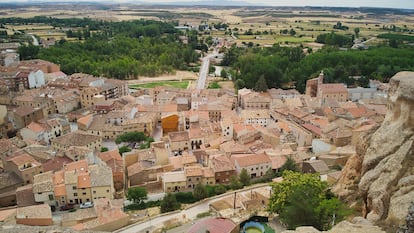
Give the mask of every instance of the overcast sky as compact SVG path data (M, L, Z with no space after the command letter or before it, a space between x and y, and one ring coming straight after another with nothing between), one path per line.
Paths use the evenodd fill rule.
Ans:
M262 5L283 6L319 6L354 7L378 7L397 8L414 9L414 0L341 0L337 1L333 0L227 0L230 1L239 1L246 2L254 4L255 3ZM203 0L136 0L135 2L141 2L154 3L165 2L163 3L172 2L199 2ZM112 0L109 2L127 2L125 1L134 2L131 0ZM32 2L35 0L14 0L13 2ZM43 0L49 2L57 1L61 2L63 1L67 2L71 1L71 0ZM99 2L99 0L72 0L72 1L94 1ZM10 0L0 0L0 3L5 2L11 3ZM36 0L37 2L42 0ZM108 2L108 0L103 1Z

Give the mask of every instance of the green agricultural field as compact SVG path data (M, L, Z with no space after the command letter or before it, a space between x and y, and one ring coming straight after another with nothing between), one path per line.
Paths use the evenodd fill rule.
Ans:
M188 87L189 81L187 80L183 81L165 81L153 82L141 84L137 84L129 85L129 88L135 89L144 88L153 88L157 86L161 86L174 87L178 88L185 89Z

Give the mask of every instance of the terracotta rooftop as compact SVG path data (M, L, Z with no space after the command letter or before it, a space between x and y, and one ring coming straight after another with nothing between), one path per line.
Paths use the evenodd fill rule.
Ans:
M282 167L286 162L287 160L286 156L281 155L279 156L269 156L272 162L272 169L278 169Z
M39 133L45 131L45 129L42 125L35 122L31 122L30 124L26 126L26 128L34 132Z
M79 174L77 178L78 178L77 185L78 188L90 188L91 186L91 179L90 174L85 172L86 173L83 173Z
M171 142L172 142L188 141L189 140L189 136L188 131L182 131L180 132L172 132L168 133L168 137L169 137Z
M66 194L66 188L65 184L58 184L60 185L55 185L54 188L54 195L58 197L65 196L66 196L67 192Z
M21 107L17 107L13 112L17 115L22 117L30 114L36 111L35 110L33 107L27 106L23 106Z
M64 169L65 171L69 171L86 172L88 169L88 165L87 160L83 159L84 160L81 160L70 163L64 165Z
M38 166L42 165L31 156L27 154L21 154L23 155L19 155L15 156L8 160L12 162L21 169L24 169L20 166L28 165L29 164L32 166ZM26 168L28 168L27 166Z
M211 168L204 167L202 168L203 172L203 177L208 178L215 177L215 173L214 172Z
M201 166L188 166L190 167L185 167L184 170L186 177L199 177L203 176L203 171Z
M120 160L122 161L122 158L120 154L119 155L119 150L117 149L113 149L115 150L112 150L104 152L100 152L98 155L99 158L101 158L101 160L105 162L111 160L111 159Z
M162 179L164 183L175 182L185 182L186 180L185 172L183 171L176 171L172 172L165 172L162 177Z
M144 168L141 164L140 162L137 162L127 167L128 175L129 177L134 175L142 171Z
M234 162L236 165L236 163L241 167L247 167L249 166L263 164L272 162L269 157L268 155L264 154L234 154L236 155L232 155L231 158Z
M52 143L57 143L62 145L71 146L86 146L91 143L94 142L98 141L103 139L101 137L90 134L83 133L77 132L72 132L61 136L54 139L52 139Z
M236 224L231 221L230 219L222 218L208 218L201 220L192 226L191 227L188 231L188 233L203 233L207 232L212 233L230 233L235 229L236 225Z
M62 169L64 165L65 164L73 162L74 161L64 156L63 157L59 156L57 156L50 159L43 163L43 168L44 172L53 171L57 171Z
M319 136L321 135L322 131L320 128L314 125L307 123L301 125L303 126L303 127L311 132L316 135Z
M214 171L215 172L232 171L234 170L234 166L230 159L227 156L223 155L215 155L210 158L210 161L211 167Z
M341 92L348 93L348 92L344 84L340 83L332 83L328 84L322 84L320 85L320 89L324 94L331 93L337 93Z

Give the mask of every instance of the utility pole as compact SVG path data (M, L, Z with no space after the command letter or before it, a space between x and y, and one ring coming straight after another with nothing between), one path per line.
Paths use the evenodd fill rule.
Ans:
M238 192L235 192L234 195L234 203L233 208L236 209L236 193Z

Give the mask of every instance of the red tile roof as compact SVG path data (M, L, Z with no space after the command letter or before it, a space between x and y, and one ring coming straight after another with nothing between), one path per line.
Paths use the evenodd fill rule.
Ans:
M320 85L320 89L324 94L329 93L334 93L343 92L348 93L348 92L344 84L340 83L333 83L329 84L322 84Z
M194 233L207 232L207 231L211 233L229 233L233 231L233 230L236 226L237 225L230 220L231 219L221 218L207 218L199 221L191 227L188 231L188 233Z

